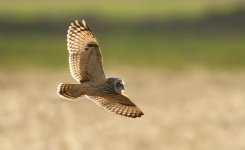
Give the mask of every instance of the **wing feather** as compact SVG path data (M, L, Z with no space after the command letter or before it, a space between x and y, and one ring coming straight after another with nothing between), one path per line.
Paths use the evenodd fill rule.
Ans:
M68 30L67 39L67 47L69 54L69 66L72 77L79 82L81 82L85 80L92 80L98 82L106 80L106 79L103 68L102 60L102 56L99 47L99 45L95 37L90 29L84 20L83 19L82 23L76 20L75 21L71 23ZM88 49L88 44L94 44L98 46Z
M133 118L140 117L143 115L144 115L142 111L126 96L122 94L117 94L119 95L111 96L100 97L98 96L86 96L98 105L111 112L124 116Z

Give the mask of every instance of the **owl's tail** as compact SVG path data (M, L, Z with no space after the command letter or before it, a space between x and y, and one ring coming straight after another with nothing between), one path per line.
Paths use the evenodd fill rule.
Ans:
M61 83L58 85L57 92L57 93L60 97L65 98L69 100L73 100L84 95L81 89L81 84L67 84Z

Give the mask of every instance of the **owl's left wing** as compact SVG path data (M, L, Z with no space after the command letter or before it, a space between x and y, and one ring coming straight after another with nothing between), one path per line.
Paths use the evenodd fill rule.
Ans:
M69 54L69 66L72 77L79 82L85 81L87 80L91 80L95 82L100 82L106 80L106 79L103 68L102 60L102 56L101 54L99 45L96 39L91 30L84 20L83 19L81 23L77 20L74 20L69 27L67 37L67 46Z
M126 96L122 94L118 94L118 95L98 97L100 96L86 96L98 105L111 112L113 112L120 115L133 118L140 117L143 115L144 115L142 111Z

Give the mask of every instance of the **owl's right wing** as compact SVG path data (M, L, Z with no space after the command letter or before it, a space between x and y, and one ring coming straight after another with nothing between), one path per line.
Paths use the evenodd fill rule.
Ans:
M79 82L90 80L95 81L93 82L98 82L106 80L106 79L103 68L101 52L100 51L99 45L95 37L90 29L84 20L82 20L82 23L76 20L75 21L71 23L68 30L67 39L67 46L69 54L69 66L72 77Z
M107 96L102 96L104 97L98 96L87 96L87 97L98 105L111 112L113 112L120 115L133 118L140 117L142 116L140 115L144 115L142 111L126 96L122 94L117 94L119 95Z

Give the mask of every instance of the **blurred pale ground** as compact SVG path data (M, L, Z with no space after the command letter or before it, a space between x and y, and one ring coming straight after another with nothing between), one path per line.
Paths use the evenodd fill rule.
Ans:
M175 150L245 150L245 144L245 13L244 0L178 0L174 1L166 0L161 1L155 0L150 1L142 0L118 2L109 0L101 1L84 1L72 0L68 2L55 0L47 1L24 0L20 2L16 0L7 1L0 0L0 150L95 150L156 150L160 149ZM66 44L66 30L71 20L85 18L98 38L104 58L104 63L107 76L122 77L126 84L126 94L144 111L145 115L136 119L125 118L108 112L97 106L86 98L82 98L75 102L66 101L57 96L56 91L59 82L76 83L69 74Z
M126 83L126 94L130 96L139 107L143 110L145 114L142 118L134 119L125 118L109 113L85 98L75 102L69 102L56 96L56 86L60 81L73 82L69 74L60 72L56 73L49 72L45 73L35 72L37 73L20 73L16 75L11 72L0 73L1 94L0 97L0 112L1 116L0 121L0 150L14 149L35 150L49 149L54 150L66 150L70 149L75 150L88 149L92 150L103 149L107 150L124 149L134 150L135 149L160 149L177 150L181 149L186 150L195 149L218 150L245 150L245 108L245 82L244 73L235 74L225 73L212 73L198 70L189 72L176 73L174 72L157 72L153 70L140 70L121 68L121 71L117 70L108 70L110 75L119 76L123 76Z

